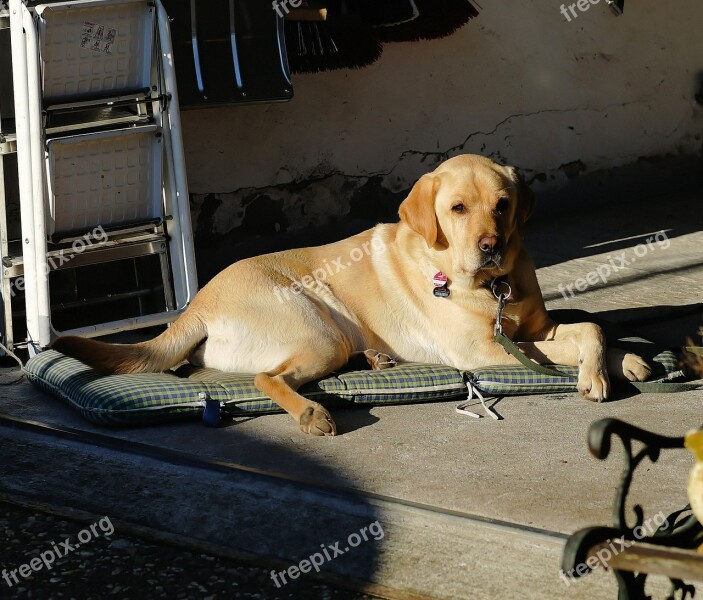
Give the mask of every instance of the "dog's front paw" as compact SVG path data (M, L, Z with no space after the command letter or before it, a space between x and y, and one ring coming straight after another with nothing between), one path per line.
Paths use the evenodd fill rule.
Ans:
M604 368L594 369L589 369L582 367L579 371L577 390L588 400L596 402L601 402L609 397L610 385L607 373Z
M317 436L332 436L336 435L336 426L329 412L323 407L316 403L310 403L301 416L299 420L300 429L306 433Z

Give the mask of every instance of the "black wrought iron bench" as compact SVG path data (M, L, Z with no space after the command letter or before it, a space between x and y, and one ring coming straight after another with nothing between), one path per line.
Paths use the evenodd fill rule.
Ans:
M594 421L589 430L588 448L596 458L603 460L610 454L613 437L621 439L625 453L625 466L615 500L612 527L598 526L581 529L570 536L563 552L561 578L581 578L599 566L612 569L619 587L618 600L648 598L645 593L645 583L648 575L662 575L669 578L672 585L669 598L674 599L679 592L681 599L694 596L695 588L689 581L703 581L703 553L696 550L703 542L703 527L687 506L663 518L651 517L645 519L644 509L639 505L632 506L633 519L630 523L626 515L626 503L635 470L646 457L653 463L657 461L662 450L684 448L684 437L666 437L638 428L616 419ZM633 448L633 442L640 443L642 447Z

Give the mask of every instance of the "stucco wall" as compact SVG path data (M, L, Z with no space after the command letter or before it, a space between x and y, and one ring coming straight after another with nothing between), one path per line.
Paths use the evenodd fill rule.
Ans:
M335 222L350 215L381 219L392 213L412 182L442 159L460 152L482 153L518 166L538 187L554 185L585 172L631 163L640 157L696 153L701 147L703 108L695 99L701 93L703 65L703 1L626 0L625 15L616 18L603 0L568 23L554 0L487 0L477 18L450 37L439 40L386 45L381 60L369 68L299 76L294 78L295 98L289 103L193 111L183 113L189 180L198 235L227 235L240 231L259 235Z

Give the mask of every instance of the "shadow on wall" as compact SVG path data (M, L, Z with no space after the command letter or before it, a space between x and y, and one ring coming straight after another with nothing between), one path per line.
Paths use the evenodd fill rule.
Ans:
M643 159L631 165L580 176L575 172L565 186L541 191L539 178L531 184L538 197L537 210L528 224L527 243L539 268L569 260L617 250L637 244L636 237L664 230L670 238L700 230L703 223L703 170L698 156ZM201 284L205 283L229 264L247 257L293 248L324 244L339 240L369 228L380 222L396 222L398 207L409 191L389 189L381 175L351 180L340 175L262 189L241 190L230 194L211 194L193 198L196 253Z
M194 231L199 280L202 285L231 263L252 256L294 248L319 245L341 240L380 223L398 221L397 210L409 190L390 190L382 184L383 176L350 179L339 175L254 190L242 190L229 194L210 194L192 199Z
M571 260L633 247L653 234L663 231L671 238L699 231L703 228L703 166L700 157L666 157L659 159L643 159L631 165L574 178L565 186L539 193L537 207L527 227L527 243L538 268Z

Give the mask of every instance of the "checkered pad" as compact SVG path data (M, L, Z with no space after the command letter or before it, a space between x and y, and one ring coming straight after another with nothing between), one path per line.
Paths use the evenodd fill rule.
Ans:
M545 393L570 392L576 390L576 381L578 374L578 368L567 366L555 366L559 370L570 377L563 377L544 376L521 366L494 366L474 370L470 376L471 382L484 394L500 396L507 395L519 395L537 393ZM654 344L641 338L621 338L617 342L617 347L640 355L649 363L653 371L650 380L655 380L675 371L678 369L678 361L675 354L668 350L662 350Z
M25 365L28 379L44 391L63 400L89 421L102 425L131 425L156 423L201 417L204 403L199 399L199 392L206 392L210 398L224 403L225 411L232 414L268 413L281 411L277 404L253 386L253 375L225 373L211 369L182 367L175 373L159 373L103 376L77 360L48 349L34 357ZM326 406L347 406L353 403L406 403L454 399L466 395L465 374L450 367L418 364L404 364L386 371L359 371L334 374L325 379L307 384L299 390L301 394Z
M253 386L253 375L225 373L219 371L183 366L177 372L102 376L82 363L51 349L34 356L26 365L27 378L42 390L61 399L91 422L101 425L116 426L150 424L202 417L203 405L198 393L206 392L210 398L222 402L227 413L238 415L280 412L279 406ZM521 367L494 367L478 369L472 373L462 372L447 366L406 363L381 371L352 371L333 374L324 379L307 384L299 390L301 394L326 406L348 406L352 404L389 404L450 400L466 397L468 381L487 395L510 395L575 391L577 369L573 367L557 367L574 378L545 376ZM675 370L677 363L674 353L664 351L656 354L652 359L655 366L655 377Z

